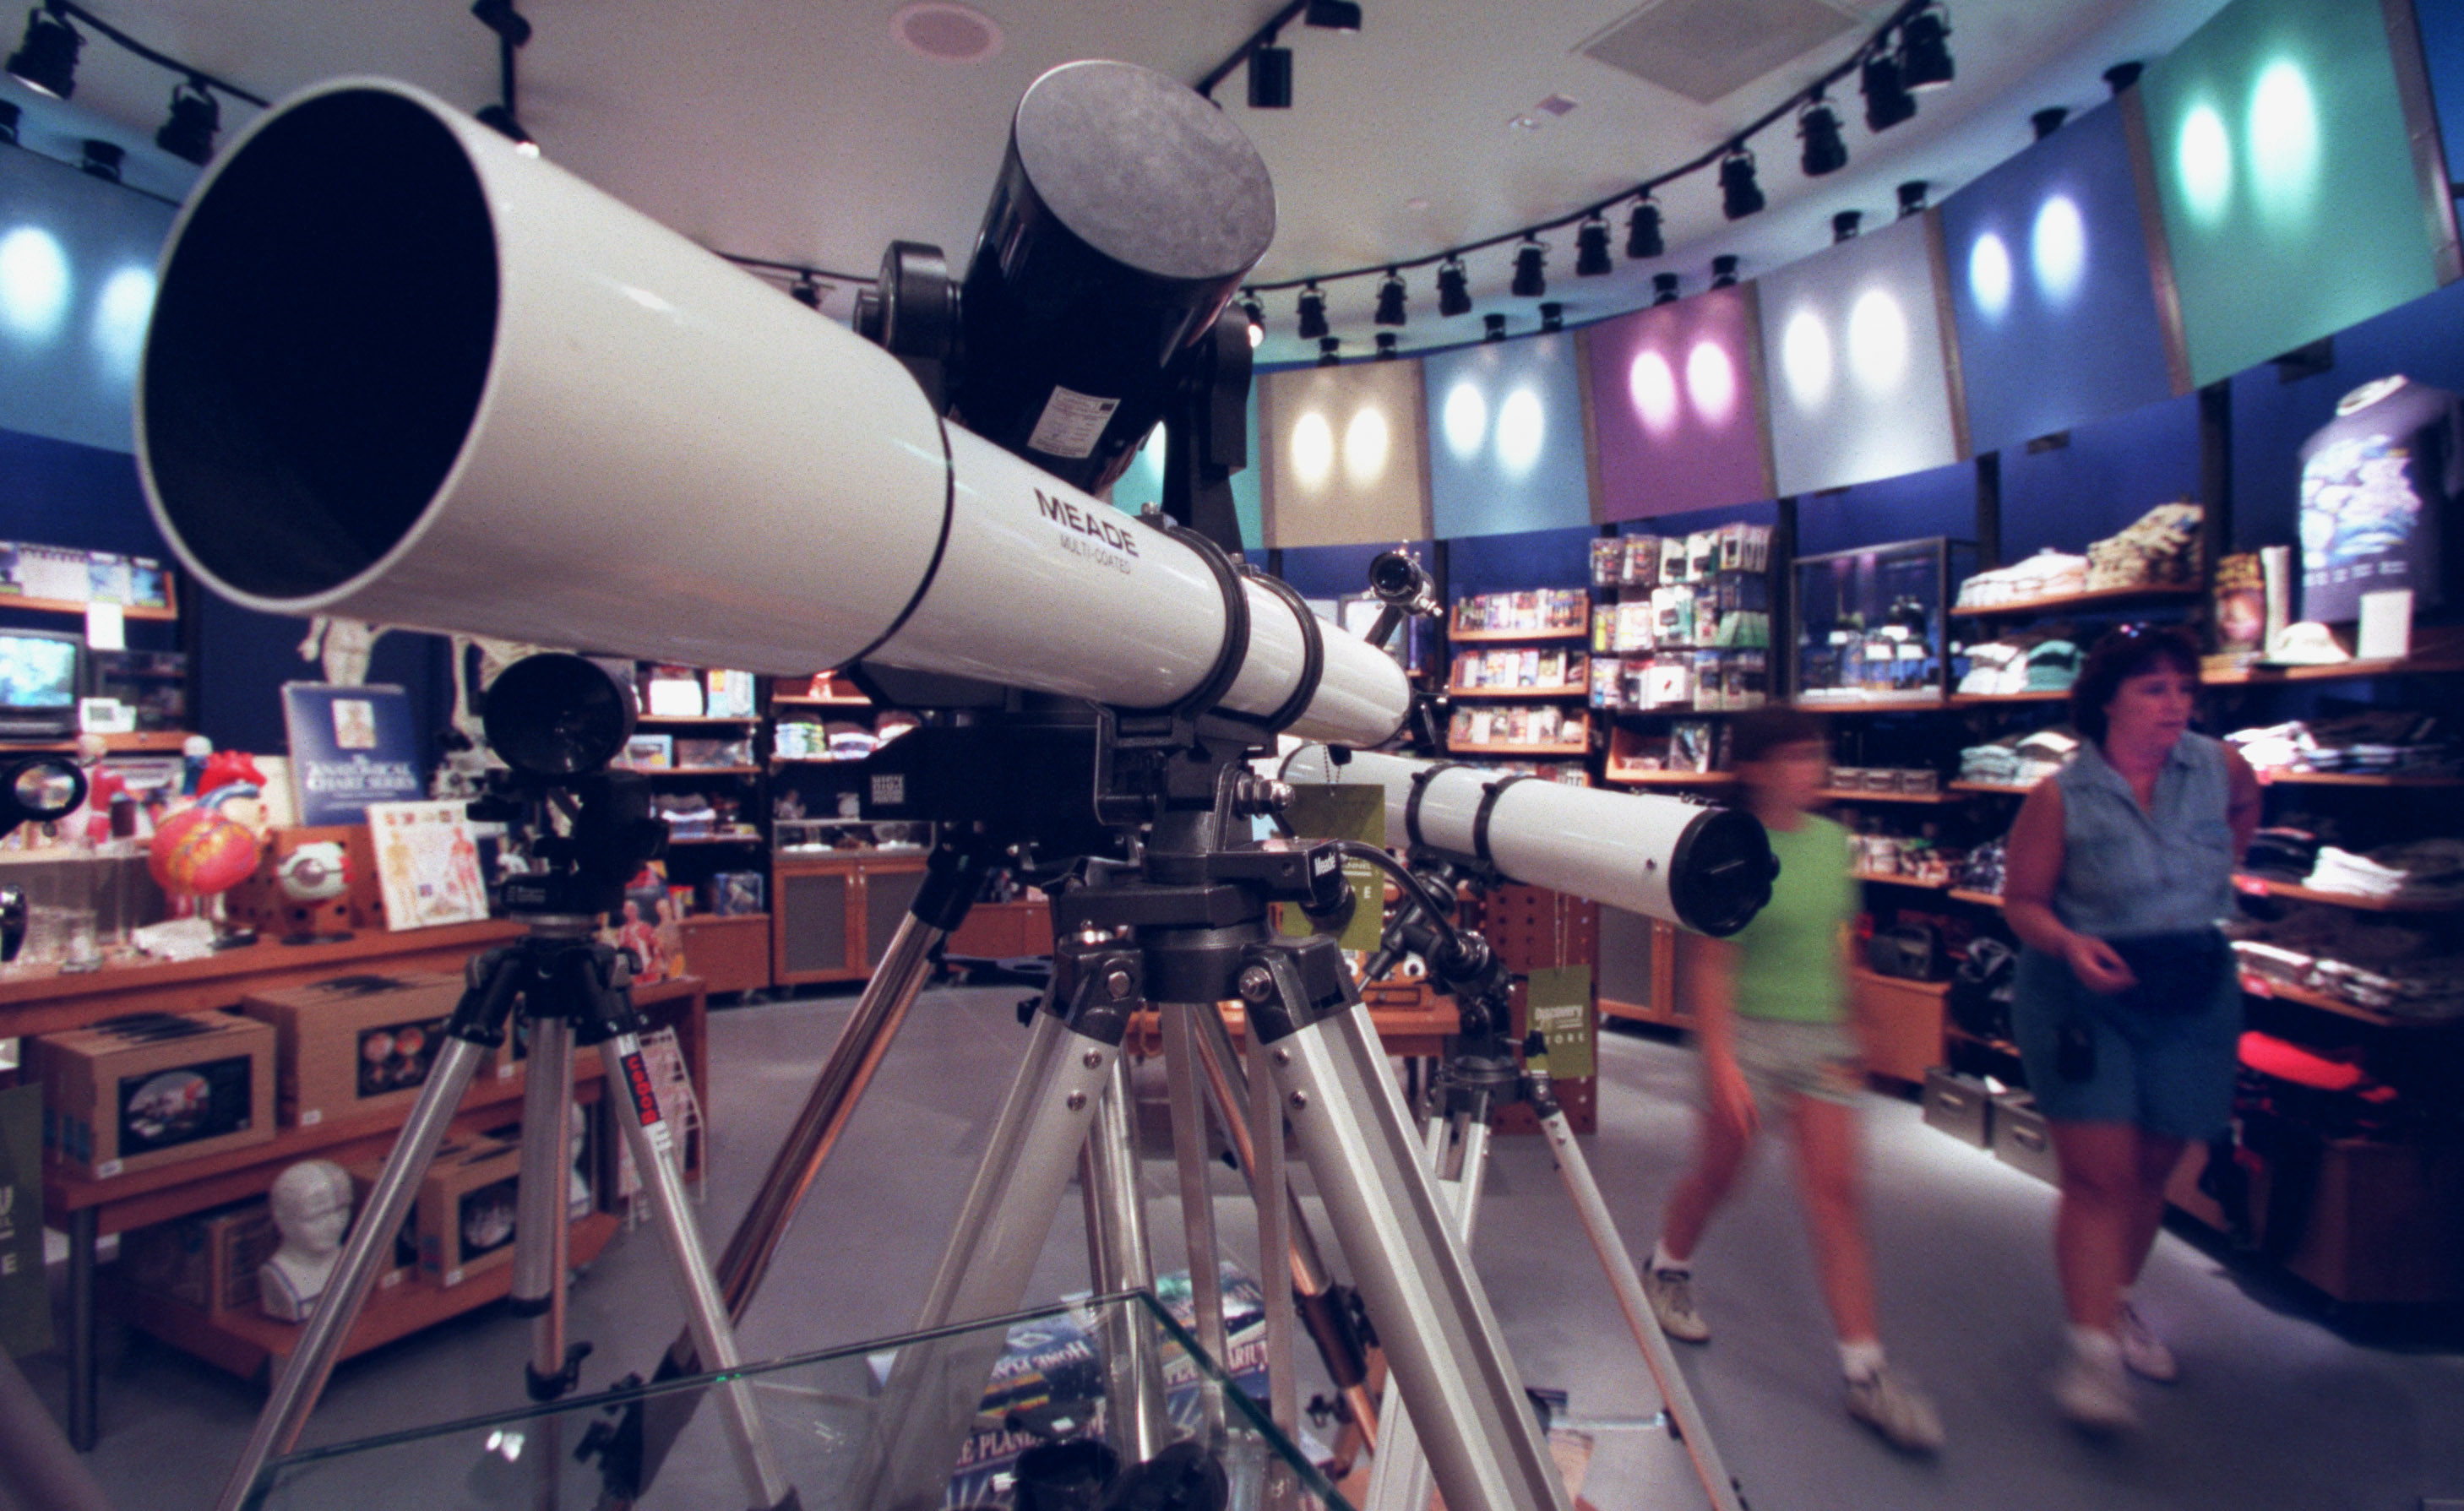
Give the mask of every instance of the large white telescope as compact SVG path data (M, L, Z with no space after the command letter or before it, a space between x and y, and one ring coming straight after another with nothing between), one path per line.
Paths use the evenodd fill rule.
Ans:
M1224 575L1194 547L1097 500L942 418L898 360L423 92L388 80L346 79L312 88L254 120L209 170L172 229L139 387L136 449L151 510L181 561L216 591L245 605L793 676L864 660L1141 709L1175 706L1240 653L1222 706L1316 739L1373 746L1394 734L1408 712L1408 685L1393 660L1351 635L1316 632L1297 600ZM1232 627L1245 600L1246 647Z
M1547 887L1723 937L1743 928L1769 900L1775 866L1763 827L1743 811L1710 808L1671 798L1573 787L1537 778L1506 777L1474 768L1371 753L1336 754L1324 745L1305 745L1286 758L1283 777L1291 782L1369 784L1383 788L1388 842L1484 865L1515 882Z

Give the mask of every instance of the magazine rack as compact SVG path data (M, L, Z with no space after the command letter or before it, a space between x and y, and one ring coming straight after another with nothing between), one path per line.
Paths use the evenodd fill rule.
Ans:
M1169 1313L1142 1291L926 1333L861 1344L742 1369L736 1377L751 1383L785 1472L810 1511L847 1506L872 1435L883 1379L897 1349L912 1344L1000 1329L1008 1340L986 1383L975 1432L953 1468L952 1505L991 1506L1011 1504L1019 1454L1040 1443L1106 1441L1107 1346L1133 1328L1142 1331L1161 1361L1176 1449L1198 1430L1201 1385L1221 1390L1227 1432L1217 1457L1229 1483L1231 1511L1280 1506L1345 1507L1347 1503ZM250 1495L251 1511L306 1511L339 1505L378 1508L541 1503L592 1505L606 1486L600 1447L634 1410L681 1405L714 1382L699 1375L299 1452L268 1464ZM741 1502L715 1411L697 1411L639 1503L643 1510ZM540 1500L542 1473L553 1475L555 1500Z

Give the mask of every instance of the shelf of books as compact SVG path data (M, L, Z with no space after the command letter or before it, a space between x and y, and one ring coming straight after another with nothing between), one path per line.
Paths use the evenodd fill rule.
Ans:
M1620 724L1611 730L1603 776L1615 784L1711 787L1727 785L1735 780L1726 762L1726 729L1708 719L1679 719L1662 733Z
M1730 712L1762 706L1771 693L1770 527L1738 524L1684 536L1627 535L1592 542L1591 580L1601 600L1593 616L1591 705L1611 714L1687 715Z
M1558 646L1463 651L1455 655L1447 690L1455 697L1533 699L1588 697L1590 680L1590 660L1580 651Z

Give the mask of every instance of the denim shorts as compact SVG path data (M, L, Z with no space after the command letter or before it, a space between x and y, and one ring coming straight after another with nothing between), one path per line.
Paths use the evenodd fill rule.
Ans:
M2205 1003L2177 1012L2138 1011L2087 989L2061 958L2023 948L2016 968L2012 1021L2032 1095L2051 1121L2126 1123L2155 1134L2203 1141L2224 1131L2230 1121L2243 1015L2242 994L2234 971L2224 970ZM2059 1045L2062 1023L2074 1015L2089 1029L2094 1048L2094 1070L2082 1081L2061 1075Z

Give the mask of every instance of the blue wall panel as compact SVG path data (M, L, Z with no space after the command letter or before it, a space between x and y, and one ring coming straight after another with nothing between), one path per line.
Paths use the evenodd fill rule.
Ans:
M1433 530L1440 539L1586 525L1594 516L1585 453L1580 372L1573 335L1561 334L1461 348L1423 360Z
M1491 536L1453 542L1449 554L1449 591L1455 600L1485 593L1549 587L1579 587L1589 585L1589 543L1599 536L1595 527L1580 526L1563 529Z
M1972 464L1959 463L1801 497L1798 506L1798 555L1818 555L1856 547L1940 536L1965 540L1975 539L1975 476Z
M2001 544L2004 562L2014 561L2046 547L2079 555L2091 540L2115 535L2160 502L2199 496L2200 447L2196 395L2187 395L2073 428L2069 446L2034 454L2014 446L2001 456Z

